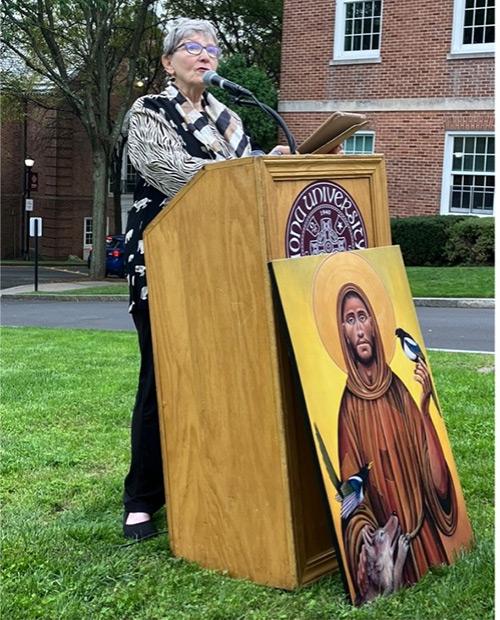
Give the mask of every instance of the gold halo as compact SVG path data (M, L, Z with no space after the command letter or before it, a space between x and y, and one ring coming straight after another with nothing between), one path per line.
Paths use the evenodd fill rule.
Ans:
M354 284L364 292L372 307L378 325L387 363L390 363L394 355L396 341L394 309L388 293L383 283L371 265L357 252L350 251L330 255L319 264L313 277L313 310L317 329L324 347L338 367L347 372L346 366L342 351L336 317L337 300L340 289L347 284Z

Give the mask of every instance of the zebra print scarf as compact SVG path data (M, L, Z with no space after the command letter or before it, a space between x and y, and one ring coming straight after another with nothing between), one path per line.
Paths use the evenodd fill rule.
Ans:
M183 120L187 128L207 149L213 153L216 159L227 159L228 155L234 157L240 157L249 153L251 147L248 138L245 134L239 117L209 93L204 92L202 102L204 113L195 109L193 105L176 87L173 83L169 84L163 93L174 105L176 110ZM210 125L209 119L213 122L220 135L224 136L226 144L221 141ZM228 148L231 153L226 153Z

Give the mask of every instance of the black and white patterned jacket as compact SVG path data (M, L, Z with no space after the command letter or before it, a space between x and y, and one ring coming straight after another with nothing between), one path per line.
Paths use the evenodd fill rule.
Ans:
M128 143L128 152L130 159L138 174L138 180L134 194L134 202L128 216L125 243L125 257L130 296L130 311L147 306L147 281L144 257L143 234L146 227L178 191L208 162L250 155L250 142L244 131L240 118L211 95L206 92L203 97L203 113L196 110L174 85L170 84L161 94L141 97L134 104L130 113Z

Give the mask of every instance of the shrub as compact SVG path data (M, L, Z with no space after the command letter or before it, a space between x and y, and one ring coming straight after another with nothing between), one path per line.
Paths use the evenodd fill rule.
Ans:
M451 227L457 222L457 218L446 216L415 216L404 218L395 218L391 220L392 239L395 246L399 244L406 266L438 266L447 264L448 258L444 250L449 238Z
M392 239L394 244L400 245L406 266L474 265L492 265L494 261L494 217L480 218L472 216L416 216L405 218L395 218L391 220Z
M494 262L494 217L485 218L469 217L456 223L451 229L450 234L445 250L448 260L450 264L476 265L492 265Z

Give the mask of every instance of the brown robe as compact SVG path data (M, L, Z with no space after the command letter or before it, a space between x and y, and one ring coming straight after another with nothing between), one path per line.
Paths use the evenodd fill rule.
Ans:
M440 536L451 536L457 527L457 501L454 486L442 452L438 456L447 474L445 483L438 489L433 481L423 416L404 384L387 366L377 323L371 307L363 292L352 284L341 290L337 311L338 325L342 325L341 311L343 298L347 292L354 291L364 302L371 316L374 335L374 350L378 364L377 376L371 385L366 385L357 369L348 341L342 336L341 341L348 372L347 385L341 401L339 420L339 450L341 479L345 480L366 465L372 463L365 491L365 500L346 523L344 529L344 543L352 578L358 593L361 586L358 579L359 560L363 544L362 531L365 526L376 529L385 525L393 513L397 516L401 527L401 533L410 536L410 547L403 573L403 583L415 583L431 566L450 562Z

